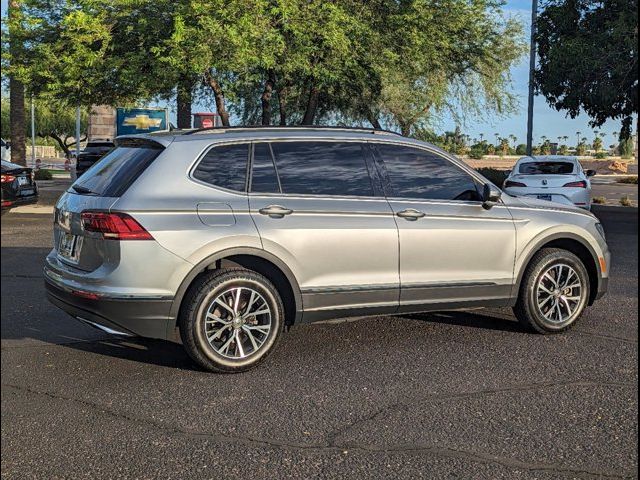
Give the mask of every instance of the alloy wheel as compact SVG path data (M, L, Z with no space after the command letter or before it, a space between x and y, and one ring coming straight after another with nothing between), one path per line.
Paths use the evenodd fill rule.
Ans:
M226 290L215 298L205 312L204 325L206 339L215 352L226 358L237 360L246 358L258 352L268 339L272 324L272 312L265 298L257 291L248 287L235 287Z
M546 321L556 325L563 324L570 320L579 309L581 304L583 291L582 283L578 274L573 267L566 264L555 264L544 271L538 279L536 290L536 304L539 311Z

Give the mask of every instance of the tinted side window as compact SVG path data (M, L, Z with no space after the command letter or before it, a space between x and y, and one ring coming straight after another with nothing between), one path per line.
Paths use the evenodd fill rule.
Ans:
M475 182L471 176L446 159L434 153L410 147L390 145L378 145L377 150L385 165L393 191L392 195L398 197L443 200L470 200L479 201L480 197Z
M193 177L206 183L228 189L243 192L246 190L246 181L249 145L247 144L236 144L232 145L224 145L211 148L205 155L199 163L193 173Z
M276 165L282 188L284 194L306 194L352 196L374 196L371 179L368 172L365 160L364 144L352 142L319 142L290 142L272 143Z
M251 178L251 192L268 193L280 193L280 188L269 143L258 143L254 145L254 154Z

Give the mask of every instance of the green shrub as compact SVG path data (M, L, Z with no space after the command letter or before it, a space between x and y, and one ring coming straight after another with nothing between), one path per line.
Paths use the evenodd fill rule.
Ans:
M626 184L633 184L637 185L638 183L638 177L636 176L629 176L631 177L626 177L618 179L617 182L617 183Z
M486 178L497 186L501 188L507 176L507 171L503 170L499 170L494 168L483 167L476 170Z
M517 156L518 155L522 155L522 156L526 155L526 144L519 144L516 148L515 152Z
M37 180L50 180L53 178L53 174L48 170L44 169L39 169L41 170L36 170L34 174L34 179Z
M596 159L605 159L608 157L608 153L606 152L600 151L596 153L595 156Z
M479 160L483 157L485 153L485 149L480 146L475 145L477 146L472 146L469 151L469 156L470 158Z

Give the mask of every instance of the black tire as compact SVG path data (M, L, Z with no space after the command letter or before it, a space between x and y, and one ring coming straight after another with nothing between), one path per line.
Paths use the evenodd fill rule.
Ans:
M183 301L179 322L180 335L186 351L195 362L206 370L219 373L233 373L242 372L254 367L264 360L276 347L285 324L283 303L277 290L269 280L257 272L239 268L217 270L205 273L198 277L188 291ZM267 318L263 313L258 321L258 316L248 317L257 324L270 320L270 330L266 334L258 332L250 337L260 345L255 350L249 336L250 332L245 331L243 326L237 326L230 313L219 307L220 301L215 305L214 301L224 294L224 298L233 298L232 290L236 292L239 287L243 290L245 308L250 303L246 297L253 291L262 296L261 305L266 305L270 311ZM223 344L218 351L208 339L217 335L207 336L207 323L211 327L212 322L218 330L210 330L210 334L219 330L224 331L213 342ZM229 352L232 345L236 356L245 349L253 351L243 358L233 358L223 354ZM219 327L222 322L208 320L204 318L223 318L229 322L231 326ZM206 317L217 304L215 317ZM239 342L231 338L235 334L239 335ZM228 350L220 354L229 340ZM247 322L248 329L252 326Z
M566 250L557 248L545 248L535 254L524 272L516 305L513 309L515 315L521 324L531 330L543 334L563 332L571 328L581 316L588 302L590 294L590 284L588 272L580 259L574 254ZM554 316L549 309L548 303L539 309L538 302L543 302L546 298L544 292L539 292L538 287L543 280L543 276L553 267L565 269L565 265L571 267L579 279L580 285L580 298L569 306L576 307L570 310L562 300L562 296L557 300L560 305L559 311L568 314L565 320L558 319L554 321L545 315L542 310L546 308L549 315ZM563 290L558 288L553 292L557 295L561 295ZM550 303L555 302L554 298L550 298ZM567 295L575 295L574 292Z

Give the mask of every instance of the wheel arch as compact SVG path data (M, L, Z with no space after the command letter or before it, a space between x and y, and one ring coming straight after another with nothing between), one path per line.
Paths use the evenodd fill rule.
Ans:
M517 273L513 297L517 298L523 276L534 255L544 248L558 248L566 250L578 256L585 266L589 275L590 287L590 294L588 305L592 305L595 300L602 277L602 273L597 254L591 245L578 235L567 232L550 235L537 241L529 250Z
M300 321L302 313L302 296L297 280L286 264L276 256L263 250L248 247L244 248L240 247L223 250L207 257L198 263L182 281L177 291L170 309L170 319L167 329L167 338L174 338L178 319L184 297L188 289L197 277L207 271L219 268L225 263L236 264L265 276L273 283L281 295L285 307L286 323L291 324Z

